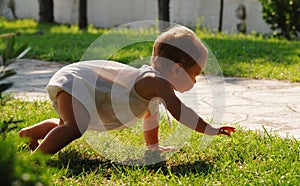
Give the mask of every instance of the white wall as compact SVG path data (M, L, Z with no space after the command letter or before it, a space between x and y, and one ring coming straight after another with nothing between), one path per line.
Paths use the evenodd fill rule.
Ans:
M156 20L158 17L158 7L157 0L87 0L88 6L88 23L98 27L115 27L129 22L141 20ZM219 0L170 0L170 18L171 22L179 23L188 26L193 27L201 20L201 26L207 27L213 31L218 30L220 2ZM263 21L261 12L262 8L260 2L257 0L224 0L223 21L223 25L222 30L230 33L237 32L237 24L242 21L236 18L235 13L236 8L242 3L246 8L246 18L245 22L247 27L247 32L250 33L253 29L259 33L267 33L271 32L268 25ZM79 0L54 0L54 18L56 23L78 24L78 8ZM20 18L26 18L30 17L38 20L38 0L15 0L16 4L16 15Z
M200 22L201 22L201 26L207 27L213 31L218 31L219 21L220 0L184 0L186 1L178 0L171 0L170 7L171 11L170 12L171 21L186 25L193 26ZM247 33L249 33L253 30L256 30L257 32L266 33L270 32L269 26L263 21L261 12L262 8L260 3L256 0L224 0L223 15L223 19L222 30L230 33L237 32L237 24L242 21L236 18L235 12L238 6L242 3L246 8L246 19L245 21L247 29Z
M18 18L32 18L36 20L38 20L39 16L39 11L38 0L15 0L15 13Z
M261 4L257 1L251 0L253 1L245 2L245 4L247 8L247 15L246 24L249 29L248 28L248 32L255 31L259 33L270 33L272 32L269 25L267 25L264 21L262 17L262 8Z
M79 4L79 0L53 0L54 6L54 18L55 22L60 23L73 24L77 24L78 22L78 18L79 14L78 9Z
M134 21L143 20L147 20L151 19L152 20L157 19L158 11L157 4L157 0L100 0L102 1L96 0L88 0L88 22L94 24L95 26L106 27L112 27Z

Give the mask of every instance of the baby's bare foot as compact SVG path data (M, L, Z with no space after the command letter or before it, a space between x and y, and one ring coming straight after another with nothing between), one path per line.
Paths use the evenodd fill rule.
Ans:
M27 144L31 151L34 151L39 145L39 144L38 140L35 139L26 135L26 130L23 129L19 131L19 136L22 138L28 138L29 140L27 143Z
M167 152L174 152L179 150L172 146L162 146L155 144L156 145L148 146L148 150L152 151Z

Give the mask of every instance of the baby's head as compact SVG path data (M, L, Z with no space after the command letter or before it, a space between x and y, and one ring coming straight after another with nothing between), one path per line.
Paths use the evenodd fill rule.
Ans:
M188 28L183 26L176 26L161 34L155 41L153 47L151 63L154 66L163 66L169 64L164 64L163 58L174 63L181 63L185 69L192 66L196 63L203 69L204 69L208 55L207 49L197 36L196 36L194 32Z
M151 61L151 65L156 69L163 73L168 73L175 66L179 66L185 70L188 74L190 69L195 68L199 68L200 66L201 72L205 67L208 56L208 50L200 40L195 34L194 32L186 27L182 26L176 26L161 34L154 42Z

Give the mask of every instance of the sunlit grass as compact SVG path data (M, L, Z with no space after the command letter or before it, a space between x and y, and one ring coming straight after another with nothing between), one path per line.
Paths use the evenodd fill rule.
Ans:
M99 185L103 184L116 185L189 185L292 185L298 185L300 178L300 170L299 141L292 138L283 138L272 132L245 131L237 126L239 130L231 137L219 136L211 139L206 148L201 149L200 146L203 135L196 133L191 134L190 138L185 139L186 143L181 148L181 150L166 158L164 162L150 166L135 166L123 165L111 160L102 153L97 152L85 138L81 138L75 141L54 156L39 160L35 160L27 165L40 171L39 176L45 177L49 184L62 185ZM18 100L13 100L3 107L1 107L1 119L7 119L12 117L24 121L17 125L20 128L31 125L45 119L52 117L57 117L49 102L26 102ZM136 133L138 128L115 131L114 134L126 144L142 144L142 134ZM30 154L26 149L20 148L16 154L22 161L23 170L28 170L28 174L35 174L28 168L26 169L26 161L31 161ZM19 129L9 132L8 142L17 146L23 146L16 133ZM164 120L161 124L161 132L168 133L172 132ZM113 147L110 151L119 151ZM176 135L172 137L176 141L177 137ZM37 163L40 161L45 163Z
M82 34L82 32L79 28L79 27L74 25L70 26L64 25L55 25L57 26L52 26L50 29L50 33L54 34L58 33L73 34Z
M0 23L0 27L3 27L7 29L14 29L31 28L35 28L39 25L38 24L35 20L31 19L22 20L22 19L12 21L8 21L6 20L2 17L0 17L1 22Z

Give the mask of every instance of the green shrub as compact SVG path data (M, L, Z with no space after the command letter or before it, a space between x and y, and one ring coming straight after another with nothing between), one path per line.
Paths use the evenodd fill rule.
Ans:
M13 173L12 175L16 153L14 152L15 148L12 148L12 144L9 141L5 140L1 140L1 142L0 149L2 153L0 153L0 171L1 185L9 185L12 183L13 177ZM6 153L3 153L4 152Z
M0 37L7 37L7 41L6 46L3 50L0 51L0 106L4 106L6 102L10 100L11 96L8 94L3 93L13 85L13 83L9 82L1 82L3 81L8 77L12 76L16 74L14 70L6 67L10 64L23 57L27 54L30 49L28 46L28 44L24 44L17 48L15 48L15 35L13 34L2 34L4 35L0 35ZM0 120L0 135L4 138L7 131L11 130L15 128L16 127L11 125L14 124L18 122L19 121L13 121L15 120L11 119L7 121L4 121Z
M0 154L0 185L18 185L27 186L38 185L42 186L49 185L50 176L46 173L52 170L46 167L46 163L49 158L48 156L38 154L30 155L26 150L20 151L18 144L21 144L21 139L16 136L18 135L14 132L9 132L4 140L1 140L0 149L1 153Z
M24 152L18 152L17 141L18 138L16 133L11 131L17 128L16 123L20 122L20 120L15 120L14 118L6 119L1 118L0 123L0 185L41 185L48 185L47 180L43 174L42 175L43 169L42 169L44 162L40 157L36 156L28 156L28 153ZM15 74L14 70L6 67L18 59L22 58L30 49L26 43L15 49L15 35L11 34L0 35L8 38L7 39L6 47L0 52L1 56L0 61L0 103L3 110L5 110L6 103L10 100L11 96L7 94L3 92L9 88L14 84L9 82L3 82L6 78L11 76Z
M292 39L299 36L300 32L300 0L258 0L262 3L263 11L263 18L270 26L271 24L271 29L275 31L275 32L278 31L278 35L284 36L284 37L288 39Z

